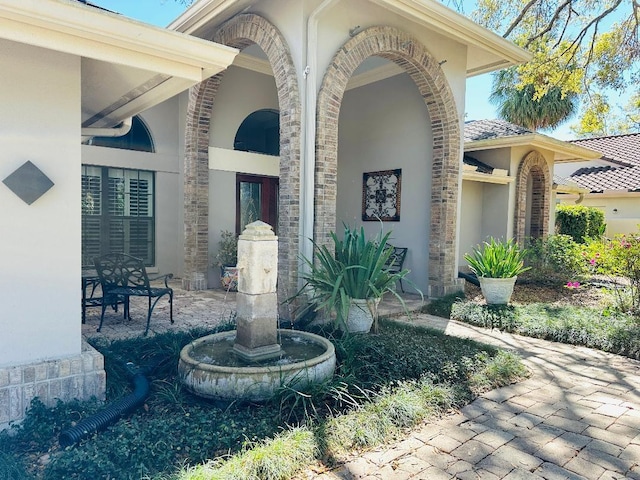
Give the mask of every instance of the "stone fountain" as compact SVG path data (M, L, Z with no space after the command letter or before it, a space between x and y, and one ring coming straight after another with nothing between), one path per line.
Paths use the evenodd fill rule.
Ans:
M277 263L278 253L277 238L268 224L258 221L248 225L240 237L238 243L237 330L205 336L190 343L182 349L178 367L179 376L186 387L195 394L212 399L226 401L242 400L263 401L271 398L282 385L302 387L311 383L320 382L332 377L335 369L336 358L333 344L323 337L300 331L278 329L277 278Z

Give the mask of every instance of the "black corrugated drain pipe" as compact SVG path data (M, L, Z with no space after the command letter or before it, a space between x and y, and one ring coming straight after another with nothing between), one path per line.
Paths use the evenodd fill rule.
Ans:
M132 380L134 388L133 392L107 406L101 411L81 421L76 425L60 433L59 438L60 445L64 448L72 445L78 442L83 438L92 434L104 428L114 422L121 416L132 411L143 403L149 393L149 382L143 374L139 373L135 373Z

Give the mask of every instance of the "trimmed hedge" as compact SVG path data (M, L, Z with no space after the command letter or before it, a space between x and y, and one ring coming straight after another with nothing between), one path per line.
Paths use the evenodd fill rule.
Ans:
M588 207L581 205L558 205L556 208L556 227L557 233L568 235L572 237L577 243L583 243L589 238L595 238L600 236L604 233L605 225L603 212L595 207Z

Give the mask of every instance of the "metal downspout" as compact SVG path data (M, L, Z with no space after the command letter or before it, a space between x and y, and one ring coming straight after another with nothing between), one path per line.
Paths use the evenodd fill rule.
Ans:
M88 140L92 137L98 136L103 137L120 137L128 134L131 128L132 124L132 116L123 120L119 126L112 128L98 128L86 127L81 129L82 141L84 142Z
M317 98L317 56L318 16L329 7L341 0L325 0L312 11L307 20L307 33L306 64L303 74L305 81L303 83L305 103L304 119L305 123L305 131L302 139L303 143L302 147L304 155L301 167L302 196L301 215L300 252L305 258L312 259L313 255L313 246L311 242L313 238L314 214L315 174L315 150ZM308 268L303 261L299 263L299 272L304 272Z

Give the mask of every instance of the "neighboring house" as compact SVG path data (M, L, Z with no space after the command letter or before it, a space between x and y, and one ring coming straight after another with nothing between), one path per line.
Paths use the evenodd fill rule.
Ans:
M502 120L466 121L464 128L464 165L462 179L461 213L459 250L460 256L491 236L498 238L514 238L522 244L527 238L538 238L553 232L555 199L557 187L553 180L554 163L600 158L600 153L584 146L571 144L524 128Z
M21 417L30 399L37 395L49 404L56 398L102 396L105 388L101 356L80 341L80 273L94 255L120 249L144 258L150 269L177 274L186 289L203 289L217 281L210 264L221 230L241 231L247 222L259 218L275 226L279 240L279 298L283 300L298 289L299 255L312 256L311 239L323 245L342 224L364 225L368 233L393 229L393 244L410 247L405 266L412 270L412 280L429 296L439 296L461 288L458 270L462 144L466 78L526 61L530 54L433 0L277 0L199 0L165 31L70 0L0 1L0 138L2 142L0 180L4 180L30 159L54 184L40 199L26 203L6 185L0 185L3 267L0 291L2 308L0 346L0 426ZM51 184L29 172L14 179L20 191ZM510 161L480 158L484 163L511 171Z
M602 158L576 164L560 165L556 167L555 174L583 189L581 192L559 196L560 203L576 203L599 208L604 211L607 227L606 234L610 236L617 234L638 232L640 224L640 133L575 140L572 144L596 150L602 153Z

